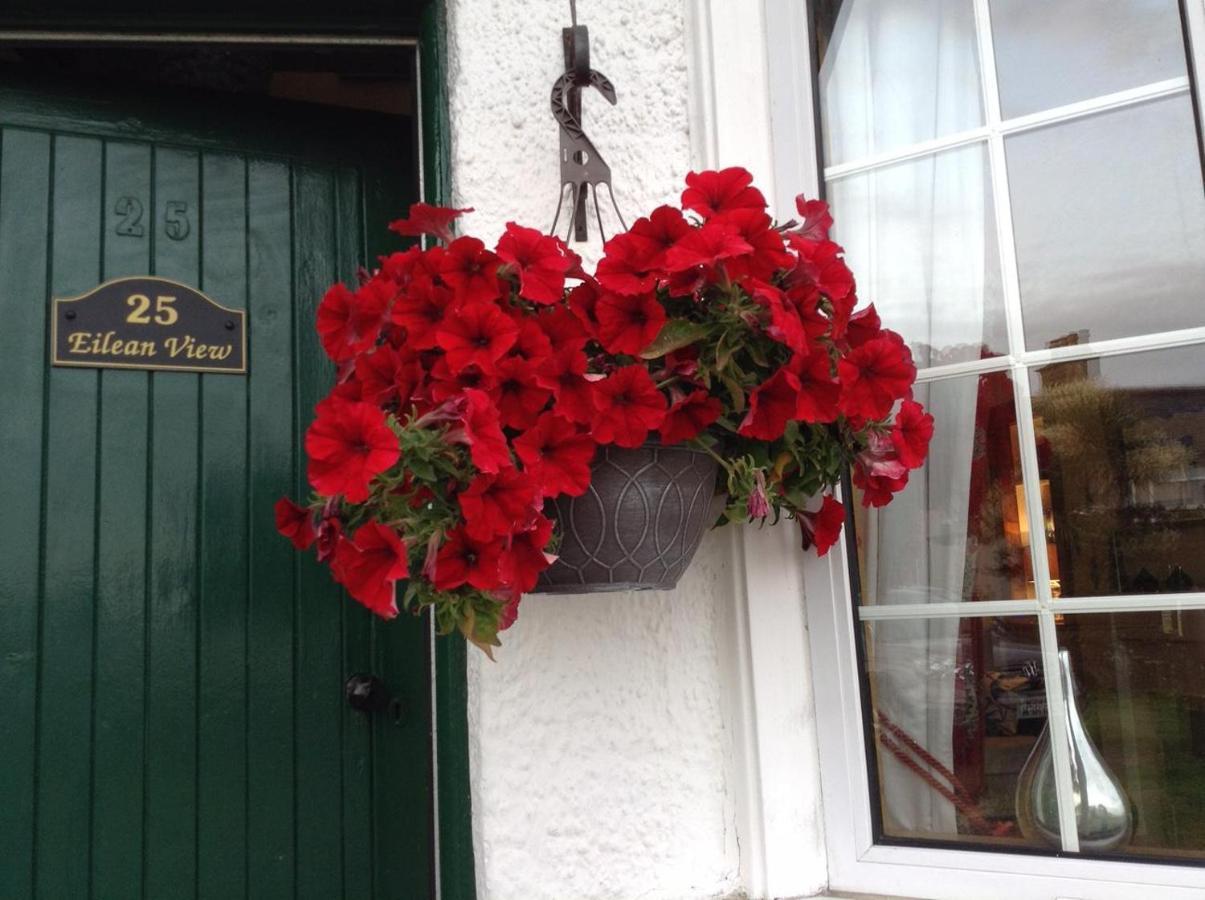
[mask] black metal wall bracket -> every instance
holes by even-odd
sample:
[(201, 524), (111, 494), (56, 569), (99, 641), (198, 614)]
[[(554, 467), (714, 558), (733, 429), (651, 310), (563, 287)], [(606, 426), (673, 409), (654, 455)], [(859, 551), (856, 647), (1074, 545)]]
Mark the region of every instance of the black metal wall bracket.
[(553, 84), (550, 101), (552, 114), (558, 124), (560, 133), (560, 168), (561, 180), (556, 214), (549, 232), (555, 234), (568, 187), (570, 206), (569, 225), (565, 236), (581, 243), (588, 240), (586, 205), (588, 193), (593, 188), (595, 211), (601, 237), (605, 239), (599, 203), (598, 185), (605, 185), (613, 208), (621, 226), (627, 228), (617, 206), (611, 184), (611, 170), (591, 139), (586, 135), (582, 124), (581, 89), (593, 86), (613, 106), (617, 101), (615, 89), (608, 78), (590, 67), (588, 28), (576, 24), (574, 15), (574, 25), (562, 30), (565, 71)]

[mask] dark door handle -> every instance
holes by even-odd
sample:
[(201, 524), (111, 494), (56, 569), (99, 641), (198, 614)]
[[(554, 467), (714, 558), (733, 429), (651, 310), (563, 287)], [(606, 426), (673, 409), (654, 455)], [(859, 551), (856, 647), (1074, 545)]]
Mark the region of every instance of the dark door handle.
[(383, 681), (374, 675), (361, 673), (350, 675), (344, 684), (344, 694), (346, 701), (352, 708), (365, 713), (378, 713), (390, 711), (396, 722), (401, 722), (402, 706), (400, 701), (392, 695)]

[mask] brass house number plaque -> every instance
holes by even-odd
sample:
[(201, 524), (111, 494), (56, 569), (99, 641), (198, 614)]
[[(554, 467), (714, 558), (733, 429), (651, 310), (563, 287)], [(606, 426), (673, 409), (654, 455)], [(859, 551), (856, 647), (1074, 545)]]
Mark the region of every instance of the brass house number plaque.
[(162, 278), (141, 276), (109, 280), (81, 296), (53, 299), (52, 331), (53, 365), (60, 366), (246, 374), (246, 327), (244, 311), (227, 309), (191, 287)]

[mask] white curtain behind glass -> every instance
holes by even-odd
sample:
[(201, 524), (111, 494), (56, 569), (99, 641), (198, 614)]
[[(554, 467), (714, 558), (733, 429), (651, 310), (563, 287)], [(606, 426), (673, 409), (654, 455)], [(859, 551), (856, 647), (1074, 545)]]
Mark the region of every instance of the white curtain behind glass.
[[(839, 239), (859, 280), (859, 295), (876, 303), (887, 326), (902, 332), (923, 365), (931, 362), (925, 347), (942, 353), (964, 346), (963, 358), (978, 358), (984, 338), (997, 343), (995, 313), (1000, 307), (983, 148), (973, 146), (835, 182), (830, 188)], [(845, 0), (821, 73), (828, 164), (863, 156), (977, 126), (982, 118), (970, 0)], [(883, 513), (870, 512), (863, 540), (870, 565), (862, 602), (869, 604), (942, 602), (963, 599), (977, 378), (948, 381), (928, 394), (937, 427), (926, 468), (913, 472), (909, 488)], [(950, 769), (958, 620), (892, 622), (889, 639), (872, 642), (876, 706)], [(890, 831), (955, 832), (953, 806), (889, 754), (882, 753), (880, 769), (886, 824)]]

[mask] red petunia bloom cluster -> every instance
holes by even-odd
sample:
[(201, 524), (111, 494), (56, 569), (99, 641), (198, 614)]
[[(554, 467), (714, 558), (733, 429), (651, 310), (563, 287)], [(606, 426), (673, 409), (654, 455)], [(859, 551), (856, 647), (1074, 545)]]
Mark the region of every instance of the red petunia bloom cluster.
[(885, 504), (926, 456), (934, 420), (910, 396), (916, 370), (904, 339), (883, 327), (872, 305), (859, 310), (854, 279), (829, 231), (833, 221), (824, 202), (797, 200), (801, 223), (775, 224), (748, 171), (734, 168), (688, 175), (680, 206), (662, 205), (607, 242), (593, 275), (559, 238), (510, 222), (492, 249), (475, 237), (452, 234), (459, 211), (417, 204), (389, 228), (401, 235), (439, 240), (387, 255), (355, 288), (335, 284), (320, 303), (315, 328), (338, 374), (306, 435), (307, 477), (317, 495), (305, 508), (283, 499), (276, 508), (277, 528), (301, 550), (313, 546), (352, 596), (381, 617), (398, 614), (397, 583), (406, 582), (400, 606), (413, 613), (431, 607), (442, 631), (457, 629), (485, 648), (515, 620), (519, 599), (554, 560), (555, 524), (544, 512), (547, 499), (586, 493), (597, 446), (690, 443), (713, 454), (724, 469), (717, 490), (729, 498), (722, 521), (786, 514), (799, 520), (805, 546), (824, 554), (840, 534), (845, 510), (831, 493), (848, 466), (866, 504)]

